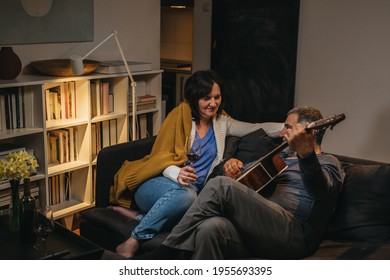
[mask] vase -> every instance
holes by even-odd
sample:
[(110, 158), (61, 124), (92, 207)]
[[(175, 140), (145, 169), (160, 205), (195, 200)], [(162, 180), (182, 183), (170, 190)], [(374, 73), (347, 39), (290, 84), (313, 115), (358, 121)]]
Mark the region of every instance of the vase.
[(33, 228), (34, 220), (34, 216), (36, 212), (36, 202), (35, 198), (31, 195), (30, 184), (30, 178), (24, 178), (23, 183), (23, 188), (24, 190), (23, 195), (20, 199), (19, 210), (20, 236), (21, 243), (31, 243), (35, 242), (36, 238)]
[(16, 179), (9, 181), (11, 186), (11, 202), (9, 206), (9, 230), (13, 232), (15, 232), (19, 231), (20, 226), (19, 211), (19, 204), (20, 200), (19, 193), (19, 185), (20, 181)]
[(20, 73), (22, 68), (21, 60), (13, 50), (12, 47), (2, 47), (0, 51), (0, 79), (11, 80), (15, 79)]

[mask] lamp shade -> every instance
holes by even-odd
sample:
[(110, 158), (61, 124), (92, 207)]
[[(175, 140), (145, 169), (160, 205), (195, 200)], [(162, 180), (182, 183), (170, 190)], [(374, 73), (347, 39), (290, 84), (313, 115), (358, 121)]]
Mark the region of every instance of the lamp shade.
[(77, 55), (74, 55), (70, 56), (70, 62), (73, 74), (76, 75), (82, 75), (84, 72), (83, 60), (81, 56)]

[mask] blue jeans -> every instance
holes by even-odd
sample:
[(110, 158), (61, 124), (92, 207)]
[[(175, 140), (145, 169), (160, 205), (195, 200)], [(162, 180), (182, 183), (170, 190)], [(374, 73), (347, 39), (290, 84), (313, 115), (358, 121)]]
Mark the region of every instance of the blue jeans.
[(151, 239), (158, 233), (163, 231), (172, 229), (179, 221), (190, 206), (197, 197), (196, 191), (191, 187), (185, 187), (163, 176), (159, 176), (148, 180), (139, 186), (135, 194), (135, 201), (141, 211), (146, 214), (141, 220), (139, 225), (133, 230), (131, 237), (138, 239)]

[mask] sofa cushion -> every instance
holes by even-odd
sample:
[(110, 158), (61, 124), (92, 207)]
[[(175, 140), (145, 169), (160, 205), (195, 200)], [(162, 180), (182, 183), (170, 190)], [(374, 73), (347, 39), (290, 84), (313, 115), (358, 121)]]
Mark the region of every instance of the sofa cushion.
[(108, 229), (121, 235), (124, 240), (130, 237), (133, 229), (135, 227), (139, 224), (139, 221), (128, 218), (122, 215), (115, 211), (106, 208), (96, 207), (98, 208), (93, 208), (83, 211), (81, 214), (82, 219), (87, 220), (91, 223)]
[(378, 241), (385, 240), (390, 238), (390, 165), (386, 164), (380, 165), (348, 164), (344, 164), (346, 175), (342, 191), (341, 191), (335, 212), (332, 217), (329, 226), (327, 237), (332, 239), (359, 240)]

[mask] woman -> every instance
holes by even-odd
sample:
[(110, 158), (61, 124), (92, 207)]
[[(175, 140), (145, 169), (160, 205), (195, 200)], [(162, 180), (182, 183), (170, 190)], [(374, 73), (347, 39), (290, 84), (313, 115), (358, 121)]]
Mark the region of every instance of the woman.
[[(218, 76), (213, 71), (198, 71), (187, 80), (184, 90), (185, 101), (176, 107), (166, 118), (158, 134), (150, 155), (140, 160), (131, 162), (125, 162), (115, 177), (115, 181), (111, 194), (112, 202), (118, 202), (126, 191), (137, 188), (134, 196), (135, 202), (144, 216), (119, 206), (112, 207), (112, 209), (132, 218), (137, 218), (141, 221), (133, 231), (131, 237), (116, 248), (117, 253), (126, 257), (133, 257), (137, 250), (142, 240), (153, 238), (159, 232), (171, 229), (178, 222), (195, 199), (215, 166), (222, 162), (226, 135), (242, 136), (255, 130), (262, 128), (272, 136), (276, 136), (282, 128), (282, 124), (274, 123), (254, 124), (236, 121), (222, 112), (222, 84)], [(186, 138), (190, 135), (202, 138), (202, 146), (200, 158), (191, 166), (186, 164), (187, 160), (184, 147)]]

